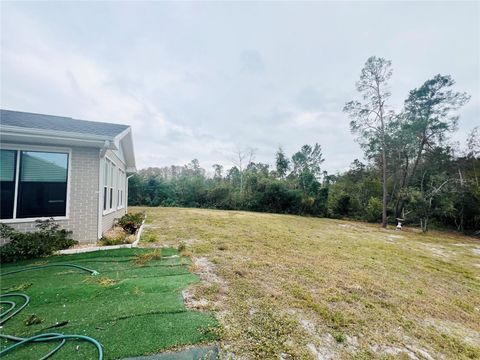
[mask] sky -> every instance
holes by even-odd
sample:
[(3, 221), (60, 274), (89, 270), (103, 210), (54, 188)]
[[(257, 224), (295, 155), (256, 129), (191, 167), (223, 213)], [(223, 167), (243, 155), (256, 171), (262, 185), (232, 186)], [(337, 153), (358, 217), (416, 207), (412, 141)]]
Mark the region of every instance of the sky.
[(186, 2), (2, 2), (1, 6), (0, 105), (5, 109), (64, 116), (88, 120), (128, 124), (132, 127), (138, 169), (153, 166), (183, 165), (196, 157), (207, 170), (216, 162), (229, 168), (237, 151), (249, 147), (255, 149), (255, 160), (272, 164), (279, 145), (290, 156), (304, 144), (321, 143), (325, 160), (322, 168), (330, 173), (346, 170), (355, 158), (363, 159), (363, 154), (350, 131), (348, 116), (341, 111), (346, 101), (359, 98), (354, 87), (366, 59), (373, 55), (391, 60), (394, 72), (390, 85), (392, 93), (389, 105), (393, 110), (400, 110), (408, 92), (436, 74), (450, 74), (456, 81), (455, 90), (469, 92), (472, 100), (460, 110), (459, 130), (451, 138), (463, 146), (468, 132), (480, 123), (480, 2)]

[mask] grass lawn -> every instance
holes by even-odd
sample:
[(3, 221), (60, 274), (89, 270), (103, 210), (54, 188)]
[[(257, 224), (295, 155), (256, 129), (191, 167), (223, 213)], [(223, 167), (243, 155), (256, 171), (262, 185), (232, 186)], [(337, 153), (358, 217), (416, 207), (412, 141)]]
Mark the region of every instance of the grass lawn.
[[(79, 334), (93, 337), (103, 344), (106, 359), (119, 359), (129, 356), (152, 354), (168, 348), (209, 341), (216, 337), (209, 329), (217, 323), (211, 314), (205, 312), (189, 311), (184, 306), (181, 290), (198, 281), (198, 277), (187, 270), (190, 262), (186, 257), (162, 258), (157, 255), (168, 256), (179, 253), (173, 249), (156, 250), (157, 258), (150, 258), (144, 254), (152, 253), (152, 249), (122, 249), (73, 255), (56, 256), (34, 261), (3, 265), (0, 272), (4, 273), (35, 264), (71, 263), (97, 270), (101, 275), (94, 276), (76, 269), (56, 267), (4, 276), (1, 279), (2, 294), (5, 288), (12, 292), (23, 292), (30, 296), (31, 301), (27, 308), (6, 323), (1, 330), (4, 334), (28, 337), (43, 332), (56, 332), (64, 334)], [(69, 341), (52, 359), (96, 359), (96, 351), (93, 345), (85, 342)], [(29, 345), (7, 355), (5, 359), (38, 359), (55, 347), (54, 343)], [(33, 313), (43, 321), (39, 324), (27, 326), (25, 321)], [(46, 331), (45, 328), (68, 320), (68, 325)], [(10, 343), (2, 341), (2, 347)]]
[(480, 359), (480, 241), (454, 233), (432, 231), (425, 235), (414, 229), (406, 229), (400, 232), (382, 229), (377, 225), (355, 222), (293, 216), (229, 211), (171, 208), (136, 208), (131, 211), (146, 210), (148, 226), (142, 239), (145, 245), (177, 245), (185, 241), (185, 253), (191, 255), (194, 262), (192, 269), (204, 279), (193, 291), (197, 306), (215, 311), (220, 322), (224, 353), (232, 352), (247, 359), (310, 358), (337, 359)]

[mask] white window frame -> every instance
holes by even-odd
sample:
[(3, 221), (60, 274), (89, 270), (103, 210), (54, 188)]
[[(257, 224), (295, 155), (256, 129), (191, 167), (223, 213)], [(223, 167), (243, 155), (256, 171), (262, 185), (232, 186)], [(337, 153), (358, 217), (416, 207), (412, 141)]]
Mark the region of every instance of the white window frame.
[(107, 213), (109, 209), (109, 193), (108, 189), (109, 173), (109, 165), (110, 161), (106, 158), (105, 159), (102, 167), (103, 177), (102, 190), (101, 194), (102, 198), (102, 210), (103, 214)]
[(125, 173), (122, 169), (118, 168), (117, 189), (117, 210), (122, 209), (125, 207), (124, 199), (125, 187)]
[[(109, 190), (113, 189), (113, 178), (112, 180), (113, 171), (112, 171), (115, 166), (115, 163), (109, 157), (105, 156), (104, 163), (107, 167), (106, 175), (105, 173), (105, 166), (104, 169), (104, 177), (106, 176), (106, 179), (104, 178), (103, 184), (102, 189), (103, 189), (102, 198), (102, 214), (107, 215), (115, 211), (115, 206), (113, 206), (113, 200), (111, 200), (111, 194), (115, 192)], [(105, 187), (107, 188), (106, 197), (106, 209), (103, 209), (103, 203), (105, 195)], [(112, 207), (109, 206), (112, 202)]]
[[(125, 208), (125, 180), (124, 180), (126, 173), (118, 163), (112, 160), (109, 156), (105, 155), (103, 161), (103, 172), (102, 195), (102, 215), (104, 216), (121, 209)], [(106, 210), (103, 209), (104, 199), (104, 193), (105, 185), (107, 188), (107, 206)], [(105, 179), (105, 164), (109, 164), (107, 172), (107, 179)], [(120, 191), (121, 201), (120, 203), (119, 192)], [(111, 202), (112, 206), (110, 209), (110, 203)], [(111, 196), (113, 197), (111, 200)]]
[(13, 219), (0, 219), (0, 223), (17, 223), (34, 222), (38, 220), (48, 220), (52, 217), (16, 218), (18, 197), (18, 191), (20, 168), (20, 161), (21, 151), (55, 152), (68, 154), (67, 184), (66, 207), (65, 216), (59, 216), (53, 217), (54, 220), (69, 220), (70, 208), (71, 171), (72, 148), (70, 148), (28, 145), (18, 145), (2, 144), (0, 149), (5, 150), (13, 150), (17, 151), (16, 156), (15, 181), (14, 204), (13, 215)]
[(108, 183), (109, 189), (109, 206), (108, 210), (113, 211), (115, 207), (115, 184), (116, 178), (115, 173), (116, 175), (116, 166), (112, 161), (110, 169), (110, 173), (109, 184)]

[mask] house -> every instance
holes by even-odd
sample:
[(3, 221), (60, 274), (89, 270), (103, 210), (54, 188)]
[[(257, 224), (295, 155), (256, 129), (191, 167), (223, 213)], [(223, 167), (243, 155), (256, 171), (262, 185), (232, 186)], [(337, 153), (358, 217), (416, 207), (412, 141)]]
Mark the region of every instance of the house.
[(80, 120), (64, 117), (5, 110), (0, 110), (0, 178), (1, 196), (0, 221), (21, 231), (35, 230), (36, 220), (53, 218), (64, 228), (72, 231), (74, 239), (80, 242), (94, 242), (100, 238), (104, 232), (111, 228), (115, 219), (119, 218), (127, 212), (128, 174), (136, 171), (134, 151), (131, 127), (127, 125), (114, 124)]

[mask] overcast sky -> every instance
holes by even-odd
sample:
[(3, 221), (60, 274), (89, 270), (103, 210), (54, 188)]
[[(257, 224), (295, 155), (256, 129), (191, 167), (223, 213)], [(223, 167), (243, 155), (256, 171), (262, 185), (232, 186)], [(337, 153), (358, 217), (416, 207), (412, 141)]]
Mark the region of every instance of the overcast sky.
[(274, 154), (280, 144), (290, 156), (304, 144), (321, 143), (325, 159), (324, 169), (334, 172), (346, 169), (354, 158), (364, 158), (349, 129), (349, 119), (341, 111), (344, 103), (356, 97), (354, 85), (367, 58), (373, 54), (392, 60), (394, 71), (391, 87), (392, 92), (391, 107), (399, 110), (409, 90), (418, 86), (437, 73), (452, 75), (457, 83), (455, 89), (468, 92), (473, 98), (461, 111), (459, 130), (453, 139), (464, 142), (467, 132), (480, 122), (480, 2), (387, 2), (318, 2), (314, 3), (282, 2), (205, 3), (199, 2), (125, 2), (1, 3), (1, 108), (65, 116), (89, 120), (132, 124), (138, 168), (186, 163), (196, 157), (206, 169), (216, 162), (229, 166), (235, 149), (249, 146), (257, 150), (256, 160), (273, 163)]

